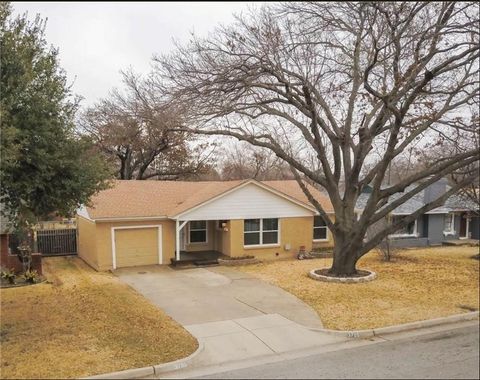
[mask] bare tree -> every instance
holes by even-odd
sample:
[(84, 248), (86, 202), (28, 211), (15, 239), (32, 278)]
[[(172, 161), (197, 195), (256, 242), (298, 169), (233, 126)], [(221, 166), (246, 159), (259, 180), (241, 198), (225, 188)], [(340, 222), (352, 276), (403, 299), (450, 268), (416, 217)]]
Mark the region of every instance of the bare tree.
[[(456, 135), (453, 139), (443, 138), (441, 143), (434, 152), (436, 153), (433, 158), (431, 154), (428, 161), (431, 162), (439, 157), (443, 157), (446, 155), (452, 155), (461, 154), (469, 150), (475, 150), (480, 151), (480, 121), (479, 108), (480, 104), (476, 103), (472, 109), (472, 118), (471, 123), (477, 126), (476, 133), (472, 135), (466, 136), (460, 133)], [(475, 214), (480, 215), (480, 184), (477, 176), (477, 180), (469, 183), (461, 189), (459, 194), (463, 204)], [(477, 160), (454, 171), (450, 174), (450, 182), (457, 184), (464, 182), (466, 178), (474, 176), (480, 172), (480, 165)]]
[(171, 131), (182, 125), (181, 111), (167, 105), (149, 86), (147, 81), (130, 72), (122, 74), (125, 87), (124, 92), (115, 89), (108, 98), (102, 100), (85, 111), (80, 118), (81, 130), (92, 138), (97, 146), (112, 162), (116, 169), (118, 178), (143, 180), (148, 179), (178, 179), (203, 173), (211, 165), (208, 144), (194, 140), (192, 133), (181, 131)]
[[(388, 186), (383, 186), (390, 163), (414, 145), (418, 147), (442, 134), (452, 136), (459, 131), (465, 137), (475, 135), (477, 125), (471, 122), (469, 107), (479, 96), (479, 52), (478, 5), (472, 2), (296, 2), (266, 7), (238, 18), (233, 25), (222, 27), (205, 39), (194, 37), (189, 44), (178, 47), (173, 54), (156, 57), (157, 71), (156, 84), (161, 90), (170, 89), (171, 98), (188, 105), (191, 117), (189, 130), (204, 134), (229, 136), (269, 150), (290, 165), (298, 182), (333, 234), (335, 245), (331, 275), (349, 275), (356, 272), (356, 262), (385, 237), (441, 204), (450, 196), (478, 178), (478, 173), (467, 176), (437, 199), (364, 240), (368, 227), (384, 218), (396, 208), (442, 177), (479, 161), (479, 150), (471, 149), (440, 158), (431, 165)], [(335, 213), (335, 222), (329, 217), (304, 184), (305, 178), (323, 187), (330, 197)], [(364, 211), (358, 221), (354, 216), (357, 198), (367, 184), (372, 188)], [(372, 151), (381, 151), (381, 161), (372, 157)], [(399, 194), (394, 201), (389, 201), (394, 194)], [(367, 171), (362, 169), (375, 162)]]
[(221, 163), (221, 178), (224, 180), (231, 180), (253, 178), (261, 181), (265, 180), (294, 179), (289, 166), (285, 162), (274, 155), (270, 150), (260, 149), (250, 145), (235, 144), (231, 149), (228, 149)]
[[(398, 248), (392, 243), (391, 238), (387, 235), (377, 245), (377, 249), (381, 255), (384, 261), (390, 262), (392, 258), (398, 253)], [(380, 232), (387, 227), (389, 222), (389, 217), (383, 218), (370, 226), (367, 231), (367, 236), (370, 234), (375, 235)]]

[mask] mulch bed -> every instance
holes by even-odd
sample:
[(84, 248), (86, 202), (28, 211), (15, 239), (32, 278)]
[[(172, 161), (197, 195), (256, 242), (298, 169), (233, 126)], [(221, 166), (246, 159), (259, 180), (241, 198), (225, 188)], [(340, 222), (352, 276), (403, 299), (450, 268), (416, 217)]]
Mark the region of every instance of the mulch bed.
[(343, 278), (356, 278), (365, 277), (371, 274), (371, 272), (363, 270), (357, 270), (357, 273), (349, 275), (342, 275), (338, 276), (334, 274), (330, 273), (328, 268), (322, 268), (324, 269), (315, 270), (316, 274), (328, 277)]
[(256, 256), (246, 255), (244, 256), (235, 256), (233, 257), (229, 256), (223, 257), (220, 259), (225, 260), (241, 260), (254, 259), (255, 257)]
[(25, 281), (24, 279), (18, 278), (20, 279), (16, 279), (14, 284), (12, 284), (7, 281), (2, 280), (0, 283), (0, 288), (9, 288), (26, 286), (39, 284), (44, 282), (47, 280), (44, 278), (40, 278), (35, 282), (34, 283)]
[(245, 256), (241, 256), (224, 258), (224, 257), (218, 259), (218, 263), (221, 265), (232, 266), (238, 266), (252, 264), (256, 264), (260, 261), (253, 256), (247, 255)]

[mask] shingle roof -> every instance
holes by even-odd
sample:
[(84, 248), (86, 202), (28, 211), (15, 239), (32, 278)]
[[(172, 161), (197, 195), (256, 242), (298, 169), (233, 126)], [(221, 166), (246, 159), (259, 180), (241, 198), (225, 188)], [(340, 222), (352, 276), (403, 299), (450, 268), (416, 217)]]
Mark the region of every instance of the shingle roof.
[[(424, 205), (424, 191), (420, 191), (420, 192), (401, 205), (394, 209), (393, 214), (408, 214), (412, 213), (420, 208)], [(370, 196), (370, 193), (362, 193), (357, 200), (356, 207), (357, 209), (362, 210), (364, 209), (368, 200)], [(404, 193), (397, 193), (391, 196), (388, 203), (390, 203), (399, 198), (405, 193), (413, 189), (413, 185), (406, 188)]]
[[(429, 213), (447, 213), (455, 211), (475, 210), (477, 208), (472, 201), (458, 194), (454, 194), (447, 199), (443, 205), (428, 212)], [(392, 214), (410, 214), (414, 212), (425, 205), (425, 190), (422, 190), (407, 201), (393, 210)], [(357, 200), (356, 209), (363, 210), (370, 195), (369, 193), (362, 193)], [(391, 196), (388, 203), (392, 202), (411, 190), (416, 186), (412, 185), (405, 189), (405, 193), (398, 193)]]
[[(296, 181), (297, 180), (278, 180), (276, 181), (262, 181), (261, 183), (268, 186), (293, 198), (307, 205), (312, 206), (307, 197), (302, 190)], [(326, 213), (333, 213), (333, 207), (328, 197), (312, 186), (307, 184), (306, 186), (314, 197), (321, 205)]]
[(448, 198), (443, 207), (445, 207), (452, 211), (458, 210), (459, 211), (463, 211), (468, 210), (472, 211), (474, 210), (478, 210), (478, 204), (475, 203), (472, 199), (468, 198), (464, 195), (460, 194), (455, 194)]
[[(87, 207), (88, 213), (92, 219), (111, 218), (165, 217), (171, 217), (203, 203), (232, 189), (251, 180), (190, 182), (184, 181), (152, 181), (116, 180), (111, 188), (100, 192), (92, 198), (91, 206)], [(295, 180), (287, 181), (266, 181), (261, 183), (310, 207), (312, 206)], [(315, 188), (308, 186), (313, 194), (328, 212), (332, 211), (331, 203), (328, 198)]]

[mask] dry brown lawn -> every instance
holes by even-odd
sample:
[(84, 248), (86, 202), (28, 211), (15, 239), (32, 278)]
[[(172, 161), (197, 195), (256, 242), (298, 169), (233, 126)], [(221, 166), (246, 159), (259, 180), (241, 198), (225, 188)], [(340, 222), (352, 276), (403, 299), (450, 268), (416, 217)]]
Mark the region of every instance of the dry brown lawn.
[(68, 378), (85, 376), (162, 363), (185, 357), (197, 349), (198, 343), (189, 333), (173, 320), (111, 274), (95, 272), (78, 258), (49, 258), (43, 260), (46, 277), (49, 282), (25, 287), (0, 290), (1, 304), (1, 378)]
[(282, 288), (298, 297), (317, 311), (326, 328), (343, 330), (375, 328), (457, 314), (468, 311), (465, 307), (479, 309), (479, 261), (470, 257), (478, 252), (478, 247), (436, 247), (434, 248), (402, 250), (393, 262), (383, 262), (377, 252), (371, 252), (361, 259), (357, 267), (377, 271), (377, 279), (369, 283), (359, 284), (335, 284), (316, 281), (309, 278), (306, 273), (313, 269), (331, 266), (331, 259), (318, 259), (299, 261), (295, 259), (263, 263), (250, 266), (238, 267), (243, 271)]

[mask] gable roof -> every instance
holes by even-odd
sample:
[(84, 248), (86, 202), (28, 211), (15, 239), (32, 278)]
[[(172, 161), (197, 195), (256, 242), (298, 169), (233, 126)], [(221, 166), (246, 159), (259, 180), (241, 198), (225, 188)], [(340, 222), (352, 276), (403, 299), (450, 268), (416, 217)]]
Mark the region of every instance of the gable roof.
[[(298, 184), (296, 180), (273, 180), (271, 181), (262, 181), (261, 183), (292, 198), (309, 206), (313, 207), (305, 194)], [(327, 213), (333, 213), (333, 207), (331, 203), (329, 198), (317, 189), (309, 184), (305, 184), (310, 192), (320, 204)]]
[[(152, 181), (116, 180), (111, 188), (100, 192), (92, 198), (91, 206), (87, 208), (88, 215), (91, 219), (138, 218), (171, 217), (182, 213), (242, 186), (248, 183), (254, 183), (273, 192), (281, 193), (284, 197), (307, 208), (312, 209), (312, 206), (295, 180), (283, 181), (270, 181), (260, 182), (253, 180), (221, 181), (202, 181), (198, 182), (176, 181)], [(313, 194), (327, 212), (331, 212), (332, 208), (329, 199), (316, 189), (309, 185), (309, 188)]]
[[(424, 194), (425, 190), (423, 190), (418, 193), (402, 204), (393, 210), (392, 214), (410, 214), (414, 212), (420, 208), (424, 206)], [(355, 208), (359, 210), (363, 210), (370, 197), (370, 192), (361, 193), (357, 200), (356, 206)], [(411, 190), (416, 186), (410, 184), (403, 193), (396, 193), (389, 197), (388, 204), (389, 204), (402, 196)]]

